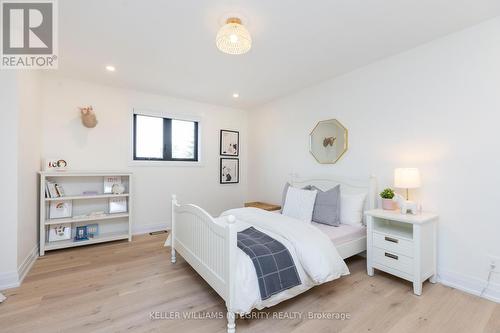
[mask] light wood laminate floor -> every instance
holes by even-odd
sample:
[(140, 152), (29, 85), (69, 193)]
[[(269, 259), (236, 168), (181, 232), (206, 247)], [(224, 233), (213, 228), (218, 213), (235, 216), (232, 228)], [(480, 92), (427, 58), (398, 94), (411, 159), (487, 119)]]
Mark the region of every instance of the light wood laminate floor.
[[(197, 319), (185, 320), (175, 319), (175, 311), (194, 313), (199, 317), (214, 315), (225, 310), (222, 300), (180, 257), (176, 265), (170, 264), (168, 250), (162, 246), (166, 235), (134, 237), (133, 242), (117, 242), (50, 252), (36, 262), (20, 288), (6, 291), (7, 301), (0, 305), (0, 332), (183, 332), (225, 332), (226, 319)], [(365, 260), (359, 256), (348, 260), (351, 275), (314, 288), (301, 295), (262, 312), (260, 316), (269, 315), (270, 319), (237, 319), (237, 332), (405, 332), (500, 332), (500, 305), (441, 285), (425, 283), (422, 296), (414, 296), (411, 283), (377, 272), (375, 277), (368, 277), (365, 272)], [(349, 313), (350, 320), (327, 319), (315, 320), (298, 317), (298, 312), (307, 313), (336, 312)], [(272, 317), (281, 311), (289, 318), (279, 320)], [(151, 319), (150, 312), (159, 312), (160, 317), (172, 319)]]

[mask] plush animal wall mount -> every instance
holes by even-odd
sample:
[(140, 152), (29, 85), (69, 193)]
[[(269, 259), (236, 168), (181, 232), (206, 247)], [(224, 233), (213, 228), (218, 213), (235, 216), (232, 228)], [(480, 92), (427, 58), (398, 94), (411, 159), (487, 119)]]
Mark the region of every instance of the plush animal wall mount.
[(87, 106), (89, 107), (79, 107), (81, 114), (82, 123), (85, 127), (90, 128), (95, 128), (98, 122), (94, 111), (92, 106)]

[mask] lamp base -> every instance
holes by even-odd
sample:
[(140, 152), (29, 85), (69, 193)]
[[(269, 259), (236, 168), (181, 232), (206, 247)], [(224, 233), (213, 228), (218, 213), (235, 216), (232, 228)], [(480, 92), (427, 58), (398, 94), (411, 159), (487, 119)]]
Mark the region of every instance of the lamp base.
[(400, 204), (401, 214), (406, 214), (408, 213), (416, 215), (417, 213), (417, 203), (412, 201), (406, 200), (399, 203)]

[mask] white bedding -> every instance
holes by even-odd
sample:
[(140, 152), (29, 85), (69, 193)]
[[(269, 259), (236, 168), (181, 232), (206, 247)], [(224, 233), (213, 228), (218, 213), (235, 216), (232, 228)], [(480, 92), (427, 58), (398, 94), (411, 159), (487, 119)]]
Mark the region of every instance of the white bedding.
[(347, 242), (357, 239), (361, 237), (366, 236), (366, 227), (364, 226), (358, 225), (340, 224), (340, 226), (336, 227), (318, 223), (312, 222), (312, 225), (319, 229), (328, 236), (335, 246), (338, 246)]
[[(237, 256), (237, 266), (235, 270), (235, 276), (238, 286), (233, 306), (233, 311), (241, 314), (248, 313), (254, 308), (261, 309), (272, 306), (282, 301), (293, 297), (316, 285), (336, 279), (341, 276), (349, 274), (349, 270), (329, 238), (317, 228), (307, 223), (279, 214), (269, 212), (255, 208), (240, 208), (226, 211), (220, 216), (234, 215), (236, 219), (237, 232), (252, 226), (279, 241), (287, 248), (292, 256), (301, 280), (301, 285), (291, 288), (271, 297), (265, 301), (261, 300), (256, 272), (252, 261), (242, 250), (238, 249)], [(227, 223), (225, 218), (216, 218), (215, 222), (223, 225)]]

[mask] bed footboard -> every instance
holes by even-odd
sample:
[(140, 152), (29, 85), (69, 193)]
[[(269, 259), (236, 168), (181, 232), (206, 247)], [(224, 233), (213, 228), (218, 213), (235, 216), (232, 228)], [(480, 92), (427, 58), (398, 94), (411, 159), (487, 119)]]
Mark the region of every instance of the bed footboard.
[(176, 263), (176, 250), (198, 273), (225, 301), (228, 312), (227, 317), (228, 322), (227, 329), (228, 333), (235, 333), (235, 313), (231, 310), (235, 284), (231, 268), (235, 266), (235, 262), (237, 247), (237, 239), (235, 227), (235, 216), (229, 216), (225, 218), (225, 223), (218, 223), (203, 209), (195, 205), (190, 204), (180, 205), (177, 201), (176, 196), (172, 195), (171, 263)]

